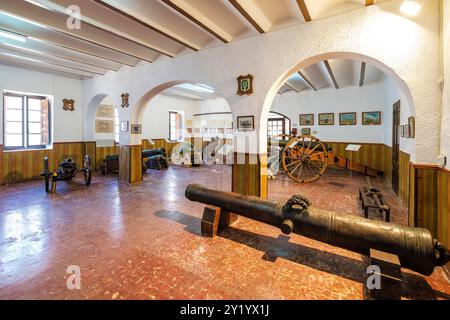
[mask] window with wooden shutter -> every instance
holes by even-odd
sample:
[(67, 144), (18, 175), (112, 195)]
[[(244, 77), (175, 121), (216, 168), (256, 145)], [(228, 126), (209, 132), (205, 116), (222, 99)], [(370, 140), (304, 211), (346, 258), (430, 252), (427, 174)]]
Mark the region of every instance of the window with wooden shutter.
[(43, 148), (50, 144), (50, 103), (48, 98), (43, 96), (37, 96), (25, 95), (14, 93), (4, 93), (4, 111), (5, 115), (4, 120), (4, 139), (5, 143), (4, 148), (8, 150), (20, 149)]

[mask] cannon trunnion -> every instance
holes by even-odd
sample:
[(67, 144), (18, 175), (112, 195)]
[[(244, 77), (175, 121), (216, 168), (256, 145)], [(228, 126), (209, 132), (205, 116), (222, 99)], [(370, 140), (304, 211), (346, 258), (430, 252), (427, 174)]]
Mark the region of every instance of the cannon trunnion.
[(301, 196), (294, 196), (285, 204), (274, 201), (270, 201), (251, 196), (244, 196), (234, 193), (218, 191), (193, 184), (186, 187), (185, 196), (190, 200), (221, 208), (228, 212), (232, 212), (264, 223), (278, 227), (286, 234), (293, 232), (306, 237), (358, 253), (368, 256), (371, 249), (388, 253), (398, 256), (401, 266), (424, 275), (431, 275), (436, 266), (442, 266), (450, 261), (450, 252), (435, 240), (427, 229), (417, 228), (412, 228), (384, 222), (371, 220), (347, 214), (329, 212), (316, 209), (310, 207), (311, 203), (305, 198)]

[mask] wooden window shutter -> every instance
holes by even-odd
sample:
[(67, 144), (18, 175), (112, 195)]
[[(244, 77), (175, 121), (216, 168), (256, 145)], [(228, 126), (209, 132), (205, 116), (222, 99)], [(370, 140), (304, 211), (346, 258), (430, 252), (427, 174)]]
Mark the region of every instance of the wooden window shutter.
[(41, 139), (42, 145), (46, 145), (50, 144), (50, 132), (49, 127), (50, 129), (49, 120), (50, 120), (49, 113), (49, 101), (48, 99), (44, 99), (42, 100), (41, 101), (41, 111), (42, 109), (41, 116)]

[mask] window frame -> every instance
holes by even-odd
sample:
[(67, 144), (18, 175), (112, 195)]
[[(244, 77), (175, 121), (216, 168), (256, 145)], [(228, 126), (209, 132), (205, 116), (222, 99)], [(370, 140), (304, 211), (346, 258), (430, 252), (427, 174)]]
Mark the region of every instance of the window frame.
[[(3, 149), (7, 151), (40, 150), (45, 149), (52, 144), (52, 115), (51, 100), (48, 96), (42, 95), (30, 94), (26, 94), (4, 91), (3, 94)], [(29, 106), (28, 99), (48, 100), (48, 127), (49, 143), (46, 145), (29, 145), (29, 112)], [(6, 97), (16, 97), (21, 98), (22, 102), (22, 146), (6, 146)]]
[[(268, 119), (268, 132), (269, 130), (269, 123), (274, 122), (281, 122), (281, 127), (282, 127), (281, 131), (283, 135), (285, 132), (285, 118), (281, 118), (281, 117), (279, 118), (272, 118)], [(267, 135), (272, 138), (276, 136)], [(272, 126), (273, 128), (273, 125)], [(277, 126), (278, 128), (278, 125)]]
[[(183, 126), (184, 120), (184, 114), (182, 111), (170, 110), (169, 111), (169, 124), (168, 122), (169, 128), (169, 135), (168, 140), (171, 142), (182, 142), (185, 140), (184, 129), (184, 124)], [(179, 129), (181, 134), (180, 139), (171, 139), (172, 137), (172, 133), (171, 118), (172, 114), (176, 116), (179, 115), (181, 120), (180, 123), (180, 129)], [(175, 127), (175, 135), (176, 133), (177, 127), (176, 129)]]

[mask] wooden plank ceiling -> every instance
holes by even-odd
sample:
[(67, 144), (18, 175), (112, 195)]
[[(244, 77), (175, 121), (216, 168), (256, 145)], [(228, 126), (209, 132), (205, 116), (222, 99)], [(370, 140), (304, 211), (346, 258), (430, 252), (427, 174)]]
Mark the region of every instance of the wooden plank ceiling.
[[(374, 4), (374, 1), (359, 0), (110, 0), (0, 0), (0, 63), (24, 66), (28, 68), (35, 68), (80, 78), (88, 78), (103, 74), (109, 70), (116, 71), (123, 66), (136, 66), (140, 61), (152, 62), (162, 59), (166, 59), (235, 41), (244, 38), (327, 17)], [(79, 7), (81, 21), (78, 28), (68, 9), (74, 8)]]

